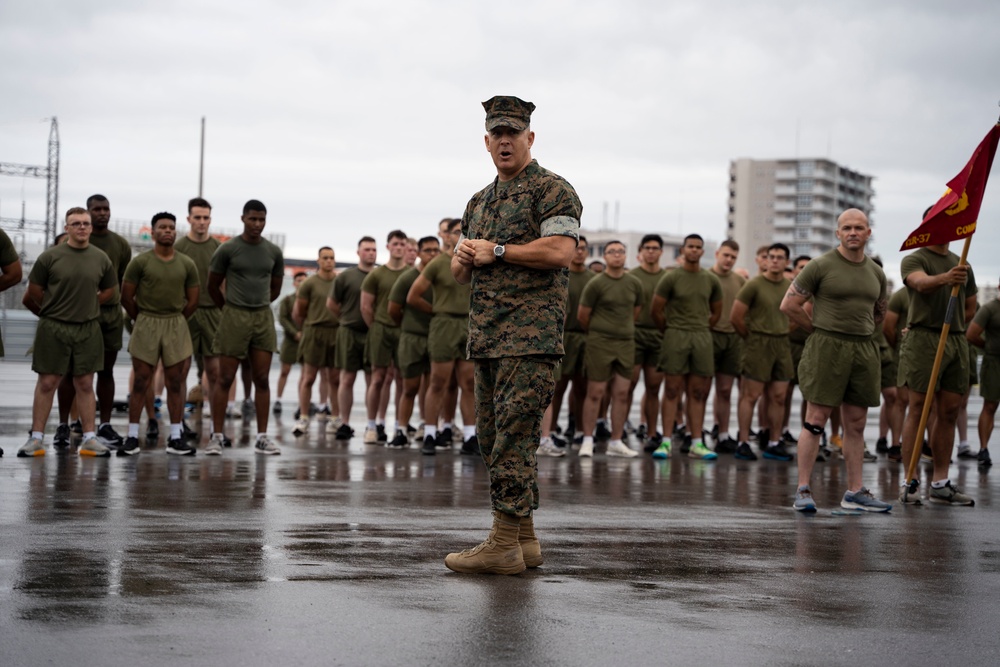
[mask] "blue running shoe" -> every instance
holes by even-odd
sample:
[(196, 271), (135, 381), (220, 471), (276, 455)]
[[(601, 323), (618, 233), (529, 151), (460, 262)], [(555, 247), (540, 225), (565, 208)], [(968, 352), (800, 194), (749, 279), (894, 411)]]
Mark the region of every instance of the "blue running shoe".
[(840, 506), (846, 509), (856, 509), (871, 512), (887, 512), (892, 509), (892, 505), (875, 498), (867, 488), (861, 487), (858, 491), (854, 492), (846, 491)]

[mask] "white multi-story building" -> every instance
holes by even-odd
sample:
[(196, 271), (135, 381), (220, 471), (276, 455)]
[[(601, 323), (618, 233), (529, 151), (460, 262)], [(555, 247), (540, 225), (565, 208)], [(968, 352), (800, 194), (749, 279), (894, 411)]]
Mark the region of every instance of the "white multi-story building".
[(740, 158), (730, 162), (729, 205), (727, 236), (739, 242), (741, 252), (737, 266), (756, 271), (753, 260), (756, 249), (760, 246), (780, 242), (789, 246), (793, 256), (805, 254), (815, 257), (837, 246), (835, 235), (837, 217), (847, 208), (857, 208), (865, 212), (872, 224), (873, 177), (847, 168), (825, 158), (759, 160)]

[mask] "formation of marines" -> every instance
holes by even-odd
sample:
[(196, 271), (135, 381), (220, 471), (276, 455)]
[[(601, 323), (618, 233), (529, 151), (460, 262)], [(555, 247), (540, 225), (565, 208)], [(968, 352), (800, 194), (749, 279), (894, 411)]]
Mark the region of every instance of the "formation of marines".
[[(976, 278), (944, 245), (908, 254), (902, 265), (904, 287), (890, 297), (884, 272), (864, 251), (872, 230), (864, 213), (850, 208), (838, 218), (837, 247), (818, 258), (796, 257), (780, 242), (757, 249), (759, 274), (751, 278), (734, 269), (741, 248), (731, 239), (720, 244), (710, 269), (701, 268), (705, 242), (697, 233), (686, 236), (675, 266), (662, 267), (663, 239), (654, 233), (642, 238), (633, 270), (624, 269), (629, 249), (620, 241), (605, 242), (599, 272), (592, 271), (586, 238), (579, 234), (582, 205), (571, 185), (531, 159), (533, 105), (512, 96), (486, 101), (486, 145), (497, 171), (496, 179), (472, 198), (461, 218), (441, 220), (438, 235), (415, 239), (396, 229), (385, 239), (389, 262), (376, 266), (378, 242), (368, 235), (358, 241), (356, 266), (337, 273), (333, 248), (319, 248), (315, 273), (295, 276), (295, 291), (278, 308), (283, 330), (279, 399), (293, 362), (302, 364), (294, 435), (310, 432), (315, 380), (321, 381), (327, 433), (345, 441), (356, 434), (350, 420), (357, 375), (365, 375), (365, 444), (404, 449), (415, 440), (424, 456), (451, 449), (457, 435), (461, 453), (481, 457), (489, 468), (493, 527), (485, 543), (446, 558), (446, 566), (460, 572), (515, 573), (543, 562), (531, 515), (538, 506), (536, 455), (689, 457), (709, 461), (728, 454), (740, 460), (798, 461), (794, 509), (816, 511), (810, 486), (814, 464), (840, 451), (848, 469), (844, 508), (882, 513), (892, 508), (861, 485), (861, 465), (878, 454), (908, 462), (925, 401), (934, 401), (924, 448), (933, 465), (927, 499), (955, 506), (975, 503), (948, 478), (956, 426), (976, 365), (969, 346), (983, 349), (978, 454), (962, 441), (957, 455), (990, 466), (988, 443), (1000, 397), (1000, 303), (993, 301), (976, 312)], [(64, 241), (41, 253), (30, 273), (23, 304), (39, 317), (31, 368), (38, 374), (30, 435), (17, 456), (45, 455), (44, 427), (57, 391), (60, 415), (53, 442), (57, 450), (71, 447), (70, 411), (79, 412), (82, 456), (138, 455), (139, 419), (160, 366), (170, 422), (166, 453), (219, 455), (232, 444), (223, 431), (232, 387), (242, 366), (254, 388), (255, 451), (265, 456), (281, 453), (267, 433), (270, 409), (269, 370), (278, 345), (272, 304), (279, 295), (285, 270), (282, 250), (263, 237), (268, 209), (256, 199), (242, 207), (243, 233), (223, 243), (210, 235), (211, 205), (200, 197), (188, 202), (189, 233), (178, 240), (175, 215), (162, 211), (151, 218), (153, 249), (134, 257), (126, 240), (108, 229), (110, 205), (106, 196), (96, 195), (66, 213)], [(211, 406), (211, 432), (200, 449), (184, 423), (185, 386), (193, 359)], [(115, 383), (112, 370), (128, 324), (133, 370), (125, 436), (110, 425)], [(930, 387), (930, 365), (944, 321), (950, 288), (958, 285), (962, 306), (954, 316), (939, 380)], [(21, 267), (9, 238), (0, 231), (0, 290), (21, 282)], [(862, 440), (868, 409), (884, 405), (884, 434), (872, 455)], [(788, 432), (795, 383), (805, 399), (800, 435)], [(922, 502), (916, 483), (900, 489), (901, 503)], [(709, 431), (704, 418), (714, 383), (714, 427)], [(738, 388), (736, 435), (731, 425), (733, 387)], [(636, 428), (627, 420), (640, 387)], [(568, 388), (567, 429), (558, 421)]]

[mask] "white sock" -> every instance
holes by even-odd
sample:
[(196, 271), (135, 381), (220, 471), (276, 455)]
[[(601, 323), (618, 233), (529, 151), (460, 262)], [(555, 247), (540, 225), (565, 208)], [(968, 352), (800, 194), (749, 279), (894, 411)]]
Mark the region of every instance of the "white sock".
[(937, 489), (944, 488), (950, 481), (949, 477), (945, 479), (938, 481), (932, 482), (931, 487)]
[(170, 423), (170, 439), (175, 440), (181, 439), (182, 435), (182, 425), (179, 423)]
[(473, 424), (472, 426), (463, 426), (463, 439), (466, 440), (476, 435), (476, 428)]
[(424, 424), (424, 434), (425, 438), (429, 436), (435, 438), (437, 434), (437, 430), (436, 426), (428, 425), (430, 424)]
[(31, 437), (35, 439), (42, 440), (43, 440), (44, 435), (42, 431), (32, 431), (31, 433)]
[(129, 423), (128, 428), (127, 437), (133, 437), (138, 438), (139, 434), (139, 423)]
[(594, 439), (593, 436), (584, 436), (582, 444), (583, 447), (587, 447), (592, 448), (594, 443)]
[(83, 432), (83, 440), (85, 441), (96, 437), (96, 433), (93, 431)]
[(372, 419), (371, 419), (369, 420), (368, 421), (368, 429), (372, 430), (376, 430), (376, 421)]
[(449, 429), (453, 428), (452, 427), (452, 423), (448, 422), (444, 422), (442, 425), (442, 430)]
[(259, 441), (260, 440), (266, 437), (266, 433), (257, 433), (256, 439)]
[(616, 447), (614, 448), (622, 447), (623, 445), (622, 440), (618, 439), (613, 439), (609, 442), (608, 446), (609, 448)]

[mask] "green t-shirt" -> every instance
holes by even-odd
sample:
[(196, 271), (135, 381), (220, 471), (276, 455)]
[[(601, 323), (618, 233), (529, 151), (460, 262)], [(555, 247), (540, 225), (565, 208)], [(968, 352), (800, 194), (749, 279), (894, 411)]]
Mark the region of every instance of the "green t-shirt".
[(160, 258), (150, 249), (135, 257), (127, 266), (124, 276), (124, 281), (136, 285), (135, 301), (139, 311), (146, 314), (164, 316), (181, 314), (187, 302), (187, 289), (199, 286), (200, 280), (195, 263), (186, 255), (175, 252), (174, 257), (168, 261)]
[(294, 341), (294, 335), (299, 332), (299, 328), (295, 323), (292, 315), (297, 294), (293, 293), (287, 295), (280, 300), (278, 311), (278, 321), (284, 333), (286, 339)]
[(643, 301), (639, 319), (635, 321), (635, 326), (642, 328), (657, 328), (652, 319), (651, 308), (654, 292), (657, 286), (665, 273), (665, 269), (660, 268), (654, 273), (650, 273), (640, 266), (638, 266), (627, 272), (639, 281), (643, 290)]
[(908, 288), (904, 286), (896, 291), (890, 298), (888, 304), (888, 310), (897, 314), (897, 320), (895, 330), (897, 348), (901, 339), (903, 329), (906, 328), (908, 322), (909, 300)]
[(794, 282), (798, 287), (813, 295), (813, 309), (812, 323), (814, 328), (848, 335), (869, 336), (875, 334), (874, 309), (877, 301), (887, 299), (887, 281), (881, 268), (869, 256), (857, 264), (848, 260), (835, 248), (807, 264), (796, 278)]
[[(389, 295), (389, 301), (402, 306), (403, 314), (401, 324), (401, 331), (425, 337), (428, 335), (432, 314), (423, 312), (408, 305), (406, 301), (411, 287), (420, 273), (416, 268), (410, 267), (399, 278), (393, 286)], [(433, 288), (429, 288), (422, 297), (433, 305)]]
[[(529, 355), (562, 355), (568, 275), (568, 269), (535, 269), (502, 261), (472, 269), (469, 317), (468, 354), (469, 359), (498, 358)], [(578, 237), (582, 205), (573, 187), (563, 178), (541, 167), (534, 159), (510, 181), (502, 182), (498, 178), (471, 198), (463, 214), (462, 235), (469, 239), (482, 239), (501, 244), (525, 245), (541, 238), (556, 236)]]
[(217, 238), (209, 237), (206, 241), (200, 242), (193, 241), (189, 237), (185, 236), (176, 241), (174, 245), (175, 251), (185, 254), (193, 260), (197, 268), (200, 280), (199, 307), (206, 307), (215, 308), (216, 306), (208, 291), (208, 277), (211, 258), (221, 243)]
[(36, 260), (29, 275), (29, 282), (43, 287), (43, 299), (39, 316), (65, 322), (80, 323), (91, 321), (99, 317), (100, 307), (97, 296), (98, 292), (118, 285), (113, 265), (107, 255), (94, 246), (78, 249), (64, 243), (43, 251)]
[(743, 287), (747, 281), (743, 276), (731, 271), (725, 275), (721, 275), (715, 272), (713, 267), (708, 270), (718, 278), (722, 287), (722, 308), (720, 318), (712, 328), (712, 331), (723, 333), (734, 333), (735, 330), (730, 321), (730, 313), (737, 294)]
[[(943, 326), (952, 287), (947, 285), (936, 288), (932, 293), (920, 293), (909, 287), (909, 309), (908, 326), (919, 327), (940, 330)], [(946, 273), (959, 264), (959, 256), (949, 251), (944, 256), (934, 252), (927, 248), (920, 248), (903, 258), (900, 268), (904, 284), (911, 273), (921, 271), (930, 276)], [(978, 293), (973, 269), (969, 267), (967, 283), (960, 288), (950, 331), (956, 333), (965, 332), (965, 316), (964, 307), (966, 298)]]
[(597, 274), (586, 268), (583, 272), (575, 272), (571, 270), (568, 273), (569, 280), (568, 285), (567, 307), (566, 318), (565, 331), (576, 332), (583, 332), (583, 329), (578, 319), (577, 314), (581, 296), (583, 291), (586, 286)]
[(700, 268), (696, 273), (682, 268), (676, 268), (666, 272), (656, 287), (655, 294), (661, 296), (668, 302), (665, 310), (667, 328), (694, 331), (708, 329), (711, 312), (711, 305), (722, 301), (722, 286), (717, 276), (709, 271)]
[(0, 231), (0, 267), (6, 267), (20, 260), (19, 255), (10, 238), (1, 228)]
[(1000, 356), (1000, 299), (993, 299), (978, 310), (973, 320), (975, 323), (983, 328), (983, 337), (985, 341), (984, 353), (989, 355)]
[(307, 303), (304, 318), (304, 326), (312, 326), (332, 328), (339, 325), (338, 319), (327, 307), (327, 300), (330, 294), (336, 275), (329, 279), (325, 279), (317, 273), (306, 279), (300, 286), (297, 293), (297, 299)]
[(588, 282), (580, 298), (580, 306), (592, 308), (589, 332), (616, 339), (627, 340), (633, 339), (635, 330), (634, 309), (644, 304), (644, 290), (641, 282), (630, 273), (626, 273), (618, 278), (613, 278), (604, 271)]
[(404, 264), (401, 268), (394, 270), (385, 265), (379, 266), (368, 274), (362, 284), (362, 291), (371, 294), (375, 297), (374, 310), (374, 321), (388, 327), (394, 328), (398, 326), (388, 315), (388, 305), (389, 295), (395, 283), (408, 267)]
[(459, 284), (451, 272), (451, 257), (442, 252), (430, 262), (424, 270), (423, 275), (433, 288), (434, 292), (433, 310), (434, 314), (444, 314), (461, 316), (468, 315), (470, 311), (470, 302), (471, 286)]
[(763, 275), (758, 275), (747, 282), (734, 298), (748, 306), (746, 324), (749, 332), (773, 335), (789, 334), (789, 321), (787, 316), (780, 311), (780, 305), (792, 282), (783, 276), (778, 282), (773, 282)]
[(360, 296), (362, 284), (369, 274), (356, 266), (339, 273), (334, 280), (329, 295), (333, 301), (340, 305), (340, 325), (361, 332), (367, 332), (368, 328), (363, 319), (360, 307)]
[(269, 306), (271, 302), (270, 289), (272, 277), (281, 277), (285, 271), (282, 250), (270, 241), (263, 239), (257, 244), (249, 244), (239, 235), (221, 244), (213, 256), (210, 265), (211, 272), (224, 276), (226, 282), (225, 297), (226, 302), (238, 307), (254, 309)]
[(105, 234), (99, 235), (93, 232), (89, 239), (89, 244), (96, 247), (105, 252), (111, 261), (118, 285), (115, 290), (111, 299), (104, 304), (105, 307), (120, 305), (120, 286), (123, 281), (125, 270), (132, 257), (132, 248), (125, 238), (109, 230)]

